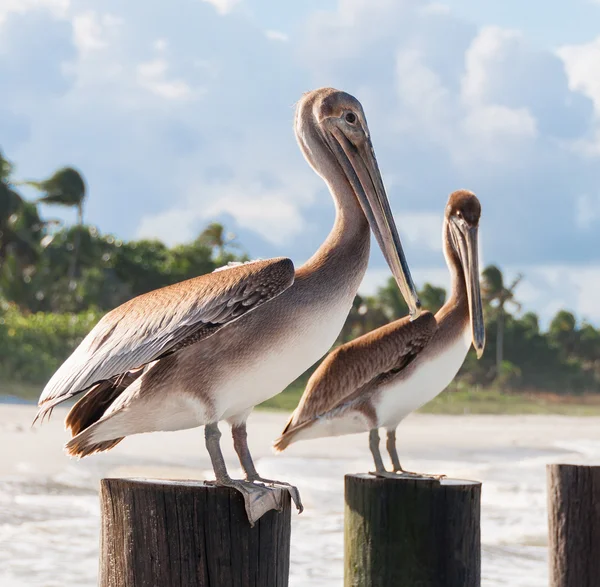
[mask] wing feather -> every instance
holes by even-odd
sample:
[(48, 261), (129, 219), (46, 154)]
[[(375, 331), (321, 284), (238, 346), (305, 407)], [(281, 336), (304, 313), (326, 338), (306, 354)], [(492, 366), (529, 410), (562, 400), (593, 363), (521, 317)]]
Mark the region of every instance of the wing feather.
[(294, 282), (294, 264), (285, 257), (235, 265), (139, 296), (123, 304), (105, 315), (52, 377), (41, 394), (39, 405), (59, 403), (60, 398), (67, 399), (99, 382), (140, 367), (191, 342), (197, 342), (285, 291)]
[(377, 329), (339, 347), (329, 354), (308, 381), (306, 389), (283, 434), (293, 431), (293, 429), (326, 413), (341, 407), (358, 396), (373, 381), (404, 369), (426, 346), (437, 328), (435, 317), (430, 312), (423, 312), (419, 318), (411, 322), (408, 317), (401, 319)]

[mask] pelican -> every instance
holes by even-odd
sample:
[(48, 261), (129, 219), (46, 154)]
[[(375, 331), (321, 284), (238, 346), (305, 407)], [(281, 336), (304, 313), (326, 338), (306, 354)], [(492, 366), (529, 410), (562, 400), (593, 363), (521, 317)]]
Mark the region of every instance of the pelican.
[[(107, 314), (52, 377), (40, 396), (38, 417), (43, 419), (57, 404), (79, 394), (84, 394), (68, 413), (65, 422), (73, 437), (66, 445), (67, 454), (80, 457), (110, 449), (128, 435), (205, 426), (205, 441), (218, 484), (240, 490), (251, 525), (265, 512), (278, 506), (268, 485), (288, 488), (300, 512), (302, 508), (297, 491), (287, 484), (262, 478), (255, 469), (247, 443), (246, 421), (254, 406), (277, 394), (327, 352), (341, 330), (368, 264), (371, 228), (412, 314), (417, 318), (420, 306), (399, 238), (374, 153), (363, 108), (355, 97), (329, 87), (306, 93), (296, 107), (295, 133), (304, 157), (328, 186), (335, 203), (336, 219), (330, 234), (313, 256), (295, 272), (290, 259), (276, 259), (231, 267), (137, 297)], [(231, 425), (234, 445), (246, 478), (238, 481), (229, 477), (221, 450), (218, 422), (225, 420)]]
[(461, 366), (472, 343), (479, 359), (484, 349), (485, 337), (479, 279), (478, 256), (478, 229), (481, 209), (479, 201), (472, 192), (461, 190), (451, 194), (446, 207), (443, 228), (444, 255), (451, 274), (451, 294), (445, 304), (434, 316), (429, 312), (424, 312), (414, 321), (403, 318), (375, 330), (339, 347), (328, 355), (309, 380), (300, 402), (274, 446), (276, 451), (281, 451), (291, 444), (300, 440), (370, 431), (369, 444), (375, 466), (375, 474), (383, 476), (389, 475), (384, 466), (379, 447), (379, 428), (387, 428), (387, 449), (391, 459), (394, 474), (410, 473), (402, 470), (396, 447), (396, 428), (406, 416), (441, 393), (453, 379)]

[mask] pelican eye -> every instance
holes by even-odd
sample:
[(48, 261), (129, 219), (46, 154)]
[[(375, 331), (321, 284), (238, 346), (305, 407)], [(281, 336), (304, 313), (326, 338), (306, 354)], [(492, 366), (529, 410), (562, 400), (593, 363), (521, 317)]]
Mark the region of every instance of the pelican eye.
[(357, 120), (356, 115), (352, 112), (347, 112), (345, 115), (345, 120), (350, 124), (354, 124), (356, 121)]

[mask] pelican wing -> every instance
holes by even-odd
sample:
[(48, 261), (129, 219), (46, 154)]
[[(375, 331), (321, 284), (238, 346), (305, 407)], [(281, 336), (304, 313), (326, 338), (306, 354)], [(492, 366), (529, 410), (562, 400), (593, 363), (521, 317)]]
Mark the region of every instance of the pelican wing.
[(411, 321), (407, 317), (379, 328), (339, 347), (328, 355), (309, 380), (305, 391), (298, 406), (292, 415), (282, 435), (293, 433), (294, 429), (331, 411), (342, 407), (360, 396), (373, 383), (401, 371), (419, 354), (428, 343), (437, 328), (436, 320), (430, 312), (423, 312), (418, 319)]
[(223, 267), (214, 272), (150, 292), (130, 300), (105, 315), (52, 377), (41, 394), (39, 405), (44, 411), (99, 382), (131, 371), (210, 335), (283, 292), (294, 282), (294, 265), (288, 258), (276, 258)]

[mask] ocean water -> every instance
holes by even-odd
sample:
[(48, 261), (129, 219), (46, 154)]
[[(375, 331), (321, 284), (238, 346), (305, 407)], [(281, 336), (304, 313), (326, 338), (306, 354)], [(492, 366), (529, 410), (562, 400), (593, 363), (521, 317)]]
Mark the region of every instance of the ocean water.
[[(0, 586), (5, 587), (60, 587), (67, 585), (90, 587), (97, 584), (97, 569), (99, 518), (97, 487), (103, 472), (100, 458), (98, 466), (89, 458), (86, 468), (67, 460), (64, 470), (52, 476), (37, 476), (30, 468), (19, 475), (0, 479)], [(547, 447), (534, 449), (519, 447), (480, 450), (475, 446), (469, 450), (451, 451), (447, 459), (422, 459), (418, 462), (433, 471), (451, 471), (454, 477), (482, 480), (482, 558), (483, 585), (487, 587), (546, 587), (547, 580), (545, 464), (554, 458), (582, 455), (589, 457), (600, 457), (600, 442), (589, 441), (550, 443)], [(295, 458), (282, 456), (261, 458), (258, 464), (263, 475), (289, 480), (300, 487), (306, 509), (302, 515), (293, 515), (293, 524), (290, 584), (294, 587), (330, 587), (343, 585), (343, 476), (345, 472), (364, 470), (368, 464), (363, 459)]]

